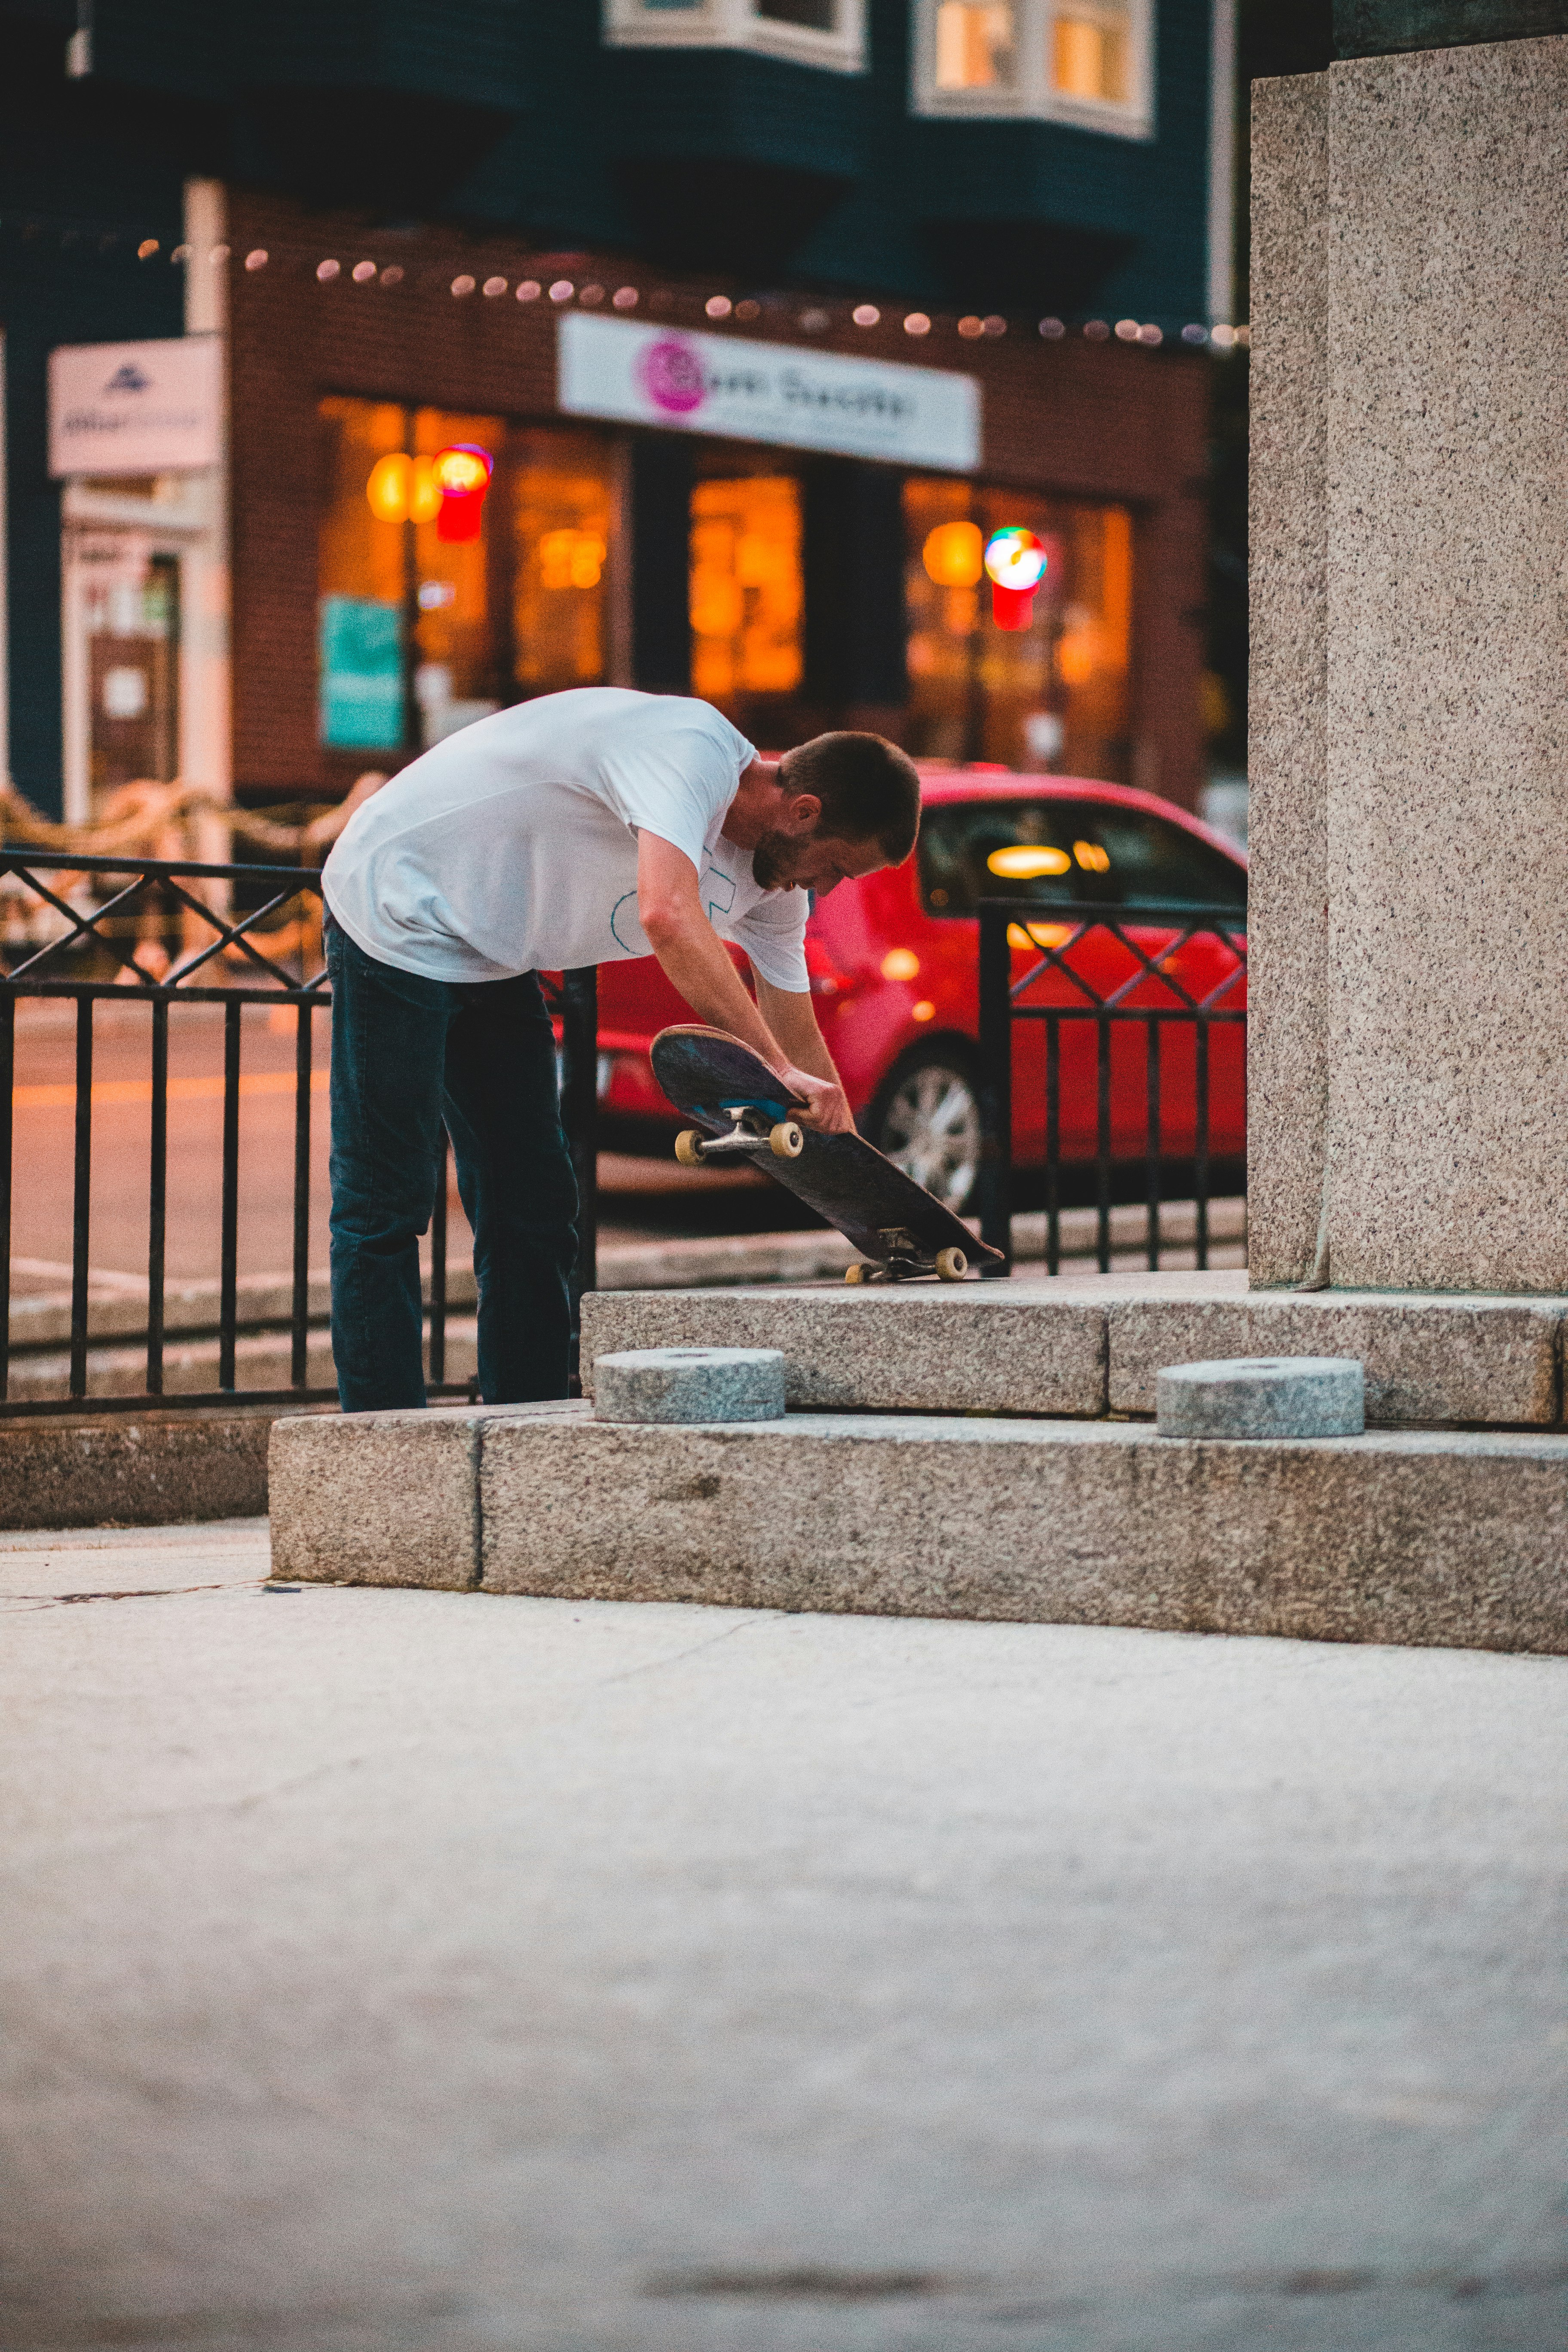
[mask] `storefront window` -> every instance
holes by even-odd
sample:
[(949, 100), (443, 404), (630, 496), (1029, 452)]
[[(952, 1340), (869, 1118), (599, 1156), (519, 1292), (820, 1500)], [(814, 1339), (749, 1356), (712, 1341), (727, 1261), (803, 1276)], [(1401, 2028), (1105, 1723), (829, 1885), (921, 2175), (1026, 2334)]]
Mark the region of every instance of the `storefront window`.
[(320, 732), (323, 744), (342, 748), (396, 750), (405, 742), (405, 672), (404, 656), (407, 567), (404, 523), (367, 498), (367, 486), (382, 461), (406, 448), (406, 412), (396, 404), (330, 398), (320, 404), (329, 444), (329, 488), (320, 541)]
[[(321, 740), (334, 748), (390, 751), (425, 749), (521, 696), (601, 682), (606, 671), (606, 578), (610, 550), (611, 480), (607, 444), (591, 433), (510, 429), (500, 417), (332, 397), (320, 404), (330, 444), (328, 499), (320, 543)], [(458, 522), (442, 488), (442, 454), (455, 449), (476, 457), (480, 488)]]
[(599, 683), (606, 673), (607, 572), (612, 526), (612, 485), (606, 445), (593, 436), (540, 430), (515, 436), (512, 472), (515, 505), (515, 569), (513, 591), (514, 679), (522, 692), (540, 693)]
[[(910, 748), (918, 757), (995, 761), (1008, 767), (1129, 781), (1128, 703), (1131, 596), (1131, 523), (1124, 509), (1068, 504), (938, 478), (915, 478), (905, 486)], [(1044, 541), (1049, 560), (1027, 629), (998, 629), (980, 558), (989, 535), (1009, 524), (1022, 524)]]
[(701, 480), (693, 488), (690, 537), (690, 618), (693, 635), (692, 691), (736, 718), (750, 698), (787, 695), (799, 689), (804, 668), (802, 513), (800, 485), (792, 476), (764, 476)]

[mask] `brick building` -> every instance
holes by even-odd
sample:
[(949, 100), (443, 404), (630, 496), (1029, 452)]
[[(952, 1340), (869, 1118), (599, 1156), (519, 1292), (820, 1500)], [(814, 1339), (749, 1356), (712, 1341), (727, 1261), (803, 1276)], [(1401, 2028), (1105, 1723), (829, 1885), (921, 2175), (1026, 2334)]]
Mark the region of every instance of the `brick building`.
[[(58, 510), (155, 547), (175, 599), (200, 562), (227, 574), (232, 618), (231, 730), (208, 729), (208, 776), (256, 803), (323, 798), (520, 696), (602, 680), (706, 694), (770, 748), (831, 723), (874, 724), (927, 758), (977, 759), (1133, 781), (1191, 804), (1200, 786), (1208, 329), (1224, 320), (1228, 246), (1226, 0), (560, 0), (424, 10), (447, 35), (424, 58), (393, 0), (331, 57), (296, 27), (261, 89), (237, 52), (174, 40), (155, 0), (100, 0), (119, 94), (159, 89), (163, 138), (230, 163), (183, 268), (209, 291), (200, 325), (226, 341), (226, 436), (197, 531), (191, 478), (65, 480)], [(58, 667), (12, 662), (17, 781), (41, 803), (85, 809), (115, 776), (101, 658), (66, 598)], [(978, 551), (1005, 525), (1036, 531), (1050, 558), (1028, 627), (997, 627)], [(43, 452), (13, 429), (9, 469), (37, 530)], [(477, 452), (483, 498), (443, 497), (444, 451)], [(211, 704), (215, 655), (187, 592), (179, 625)], [(53, 697), (67, 755), (52, 775), (37, 705)], [(189, 771), (190, 728), (138, 749)]]

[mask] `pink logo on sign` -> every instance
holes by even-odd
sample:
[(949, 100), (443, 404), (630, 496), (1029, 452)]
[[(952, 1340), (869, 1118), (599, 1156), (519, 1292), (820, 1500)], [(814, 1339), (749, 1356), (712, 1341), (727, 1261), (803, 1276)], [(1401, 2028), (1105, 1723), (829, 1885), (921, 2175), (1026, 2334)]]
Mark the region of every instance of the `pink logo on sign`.
[(643, 390), (655, 405), (667, 413), (683, 415), (695, 411), (702, 404), (706, 391), (700, 357), (689, 342), (670, 335), (653, 343), (642, 353), (637, 366)]

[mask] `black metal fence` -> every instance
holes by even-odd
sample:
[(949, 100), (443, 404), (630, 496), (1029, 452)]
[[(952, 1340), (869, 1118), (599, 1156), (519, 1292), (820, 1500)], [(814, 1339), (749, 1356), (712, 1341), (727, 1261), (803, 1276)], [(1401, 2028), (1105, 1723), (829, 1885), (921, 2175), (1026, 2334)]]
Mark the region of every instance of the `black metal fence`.
[[(173, 862), (121, 856), (39, 855), (0, 850), (0, 1413), (11, 1415), (329, 1401), (336, 1390), (310, 1384), (312, 1097), (320, 1055), (315, 1024), (331, 1002), (321, 952), (321, 873), (294, 867)], [(31, 1171), (15, 1163), (17, 1005), (53, 998), (75, 1006), (68, 1394), (21, 1399), (11, 1395), (13, 1202)], [(150, 1089), (144, 1390), (135, 1394), (89, 1394), (95, 1013), (105, 1003), (147, 1007)], [(165, 1389), (171, 1008), (193, 1003), (222, 1008), (223, 1049), (216, 1390)], [(293, 1015), (289, 1385), (248, 1390), (238, 1387), (242, 1014), (256, 1005)], [(581, 1191), (581, 1238), (573, 1303), (594, 1284), (595, 1250), (596, 974), (591, 968), (544, 983), (561, 1034), (562, 1114)], [(447, 1381), (447, 1150), (444, 1137), (432, 1220), (428, 1310), (429, 1392), (466, 1398), (471, 1383)]]
[[(1135, 1175), (1145, 1213), (1143, 1255), (1151, 1271), (1160, 1267), (1163, 1247), (1161, 1213), (1173, 1169), (1195, 1208), (1195, 1265), (1208, 1266), (1212, 1191), (1215, 1034), (1237, 1034), (1223, 1075), (1224, 1142), (1231, 1142), (1238, 1107), (1245, 1132), (1246, 918), (1234, 908), (1146, 908), (990, 898), (980, 901), (979, 1009), (983, 1152), (978, 1196), (982, 1239), (1004, 1254), (995, 1274), (1011, 1269), (1016, 1115), (1019, 1108), (1016, 1048), (1025, 1027), (1040, 1031), (1047, 1271), (1060, 1270), (1063, 1170), (1076, 1162), (1092, 1180), (1097, 1211), (1096, 1259), (1101, 1272), (1111, 1266), (1113, 1193)], [(1074, 1069), (1075, 1087), (1093, 1087), (1092, 1150), (1067, 1152), (1063, 1138), (1064, 1049), (1092, 1037), (1092, 1070)], [(1142, 1149), (1127, 1146), (1125, 1108), (1142, 1060)], [(1206, 964), (1208, 983), (1197, 993), (1186, 983), (1194, 964)], [(1030, 959), (1015, 978), (1015, 952)]]

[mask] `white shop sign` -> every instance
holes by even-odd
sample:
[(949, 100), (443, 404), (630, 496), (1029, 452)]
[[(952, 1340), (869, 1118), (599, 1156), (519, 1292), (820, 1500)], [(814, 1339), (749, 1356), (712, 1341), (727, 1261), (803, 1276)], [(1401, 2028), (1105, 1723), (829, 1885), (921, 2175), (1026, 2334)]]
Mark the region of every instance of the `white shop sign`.
[(980, 462), (980, 387), (977, 379), (960, 373), (818, 352), (753, 340), (568, 312), (559, 321), (558, 403), (563, 411), (690, 432), (958, 471), (973, 470)]
[(55, 478), (100, 475), (130, 476), (204, 469), (217, 464), (220, 450), (221, 350), (217, 335), (200, 335), (143, 341), (57, 347), (49, 355), (50, 475)]

